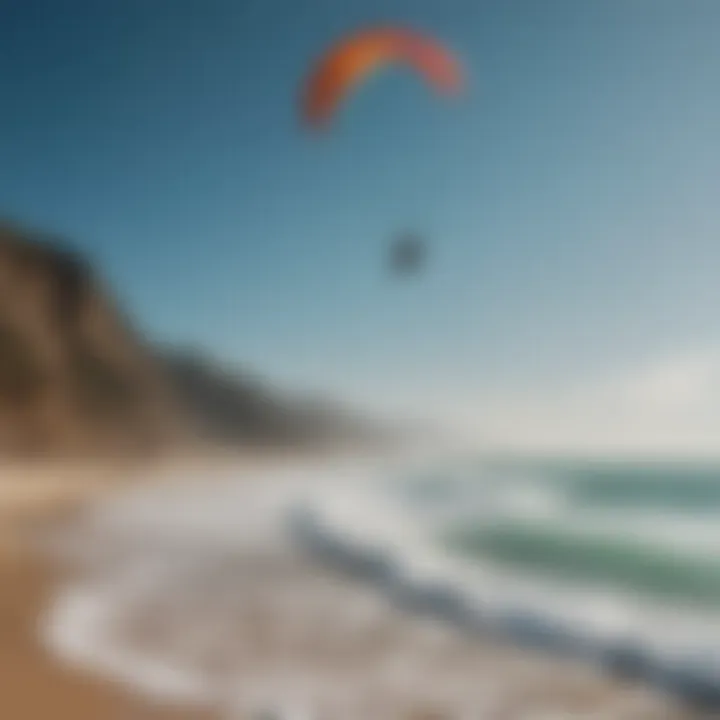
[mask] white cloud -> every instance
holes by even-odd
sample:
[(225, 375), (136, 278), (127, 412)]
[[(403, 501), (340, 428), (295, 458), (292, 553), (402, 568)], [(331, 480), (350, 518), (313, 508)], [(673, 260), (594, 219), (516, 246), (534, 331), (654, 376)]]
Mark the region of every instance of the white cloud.
[(699, 352), (689, 352), (645, 363), (567, 387), (559, 391), (539, 391), (521, 396), (511, 393), (500, 393), (477, 403), (472, 412), (472, 422), (466, 416), (463, 425), (471, 427), (473, 437), (492, 447), (517, 448), (539, 451), (621, 452), (720, 455), (720, 348)]

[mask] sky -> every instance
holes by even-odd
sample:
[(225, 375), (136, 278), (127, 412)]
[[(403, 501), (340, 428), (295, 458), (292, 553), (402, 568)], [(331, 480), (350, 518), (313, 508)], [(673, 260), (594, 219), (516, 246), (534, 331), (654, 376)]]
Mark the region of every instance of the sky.
[[(715, 0), (347, 0), (6, 0), (0, 4), (0, 71), (4, 99), (0, 122), (0, 215), (67, 237), (96, 261), (117, 294), (153, 338), (198, 345), (288, 387), (325, 392), (381, 413), (440, 417), (487, 442), (536, 445), (701, 442), (711, 446), (720, 435), (720, 202), (720, 42), (720, 4)], [(319, 53), (346, 31), (375, 22), (401, 23), (432, 34), (459, 56), (467, 77), (467, 92), (455, 103), (439, 98), (408, 70), (388, 67), (350, 96), (329, 133), (318, 139), (299, 124), (297, 100), (302, 81)], [(389, 278), (383, 261), (390, 239), (407, 228), (424, 234), (432, 260), (423, 275), (400, 283)]]

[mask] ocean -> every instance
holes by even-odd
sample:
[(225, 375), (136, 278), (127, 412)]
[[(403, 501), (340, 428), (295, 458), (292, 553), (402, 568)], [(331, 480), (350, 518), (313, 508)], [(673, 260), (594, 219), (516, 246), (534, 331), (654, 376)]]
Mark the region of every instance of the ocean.
[[(363, 575), (366, 584), (413, 613), (427, 613), (462, 626), (463, 633), (487, 633), (614, 668), (673, 691), (720, 706), (720, 490), (720, 466), (674, 463), (464, 458), (446, 457), (414, 463), (346, 462), (262, 474), (253, 481), (231, 469), (139, 489), (96, 507), (75, 534), (74, 552), (85, 554), (86, 576), (62, 589), (48, 614), (44, 632), (48, 644), (65, 659), (124, 679), (152, 694), (205, 698), (209, 687), (174, 651), (154, 649), (154, 656), (110, 629), (133, 623), (153, 606), (163, 619), (179, 618), (169, 637), (208, 626), (206, 642), (229, 644), (228, 628), (238, 627), (237, 615), (250, 588), (246, 571), (232, 570), (238, 558), (279, 552), (282, 546), (338, 566), (347, 574)], [(188, 603), (203, 589), (207, 610), (175, 608), (177, 602)]]
[(510, 626), (513, 633), (550, 644), (551, 637), (581, 648), (594, 659), (622, 648), (655, 662), (655, 674), (662, 674), (671, 667), (702, 665), (704, 675), (720, 668), (720, 466), (686, 463), (540, 460), (456, 461), (450, 460), (378, 478), (356, 496), (344, 489), (335, 497), (316, 500), (317, 521), (338, 539), (367, 548), (392, 562), (395, 575), (408, 583), (456, 594), (483, 615), (483, 623), (490, 627)]
[(465, 557), (489, 561), (520, 571), (633, 596), (651, 601), (675, 601), (691, 610), (720, 610), (720, 468), (691, 468), (641, 465), (580, 465), (526, 468), (518, 476), (486, 484), (489, 500), (477, 515), (449, 522), (440, 540)]

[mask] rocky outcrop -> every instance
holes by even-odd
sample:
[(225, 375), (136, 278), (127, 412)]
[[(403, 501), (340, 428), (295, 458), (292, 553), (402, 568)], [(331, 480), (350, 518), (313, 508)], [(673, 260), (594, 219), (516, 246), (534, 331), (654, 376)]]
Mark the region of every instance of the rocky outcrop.
[(188, 435), (183, 410), (174, 399), (161, 371), (144, 341), (116, 307), (104, 285), (84, 259), (60, 243), (4, 225), (0, 229), (0, 454), (151, 453), (179, 442)]
[(104, 282), (82, 257), (62, 243), (6, 224), (0, 226), (0, 456), (15, 455), (104, 454), (142, 454), (203, 445), (240, 447), (250, 445), (311, 445), (370, 439), (374, 435), (367, 426), (327, 406), (295, 402), (240, 373), (221, 369), (218, 363), (201, 353), (158, 347), (137, 331), (116, 305)]

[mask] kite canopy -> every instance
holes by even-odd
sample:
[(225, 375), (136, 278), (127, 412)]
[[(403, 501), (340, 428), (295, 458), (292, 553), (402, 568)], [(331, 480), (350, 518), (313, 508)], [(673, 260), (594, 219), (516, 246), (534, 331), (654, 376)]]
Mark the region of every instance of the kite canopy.
[(346, 37), (330, 48), (320, 59), (307, 81), (302, 102), (302, 116), (311, 127), (322, 128), (329, 124), (338, 107), (349, 92), (375, 70), (384, 65), (392, 63), (402, 63), (410, 66), (423, 76), (429, 85), (442, 94), (454, 94), (460, 91), (463, 83), (459, 65), (455, 57), (435, 40), (403, 28), (382, 27), (361, 31)]

